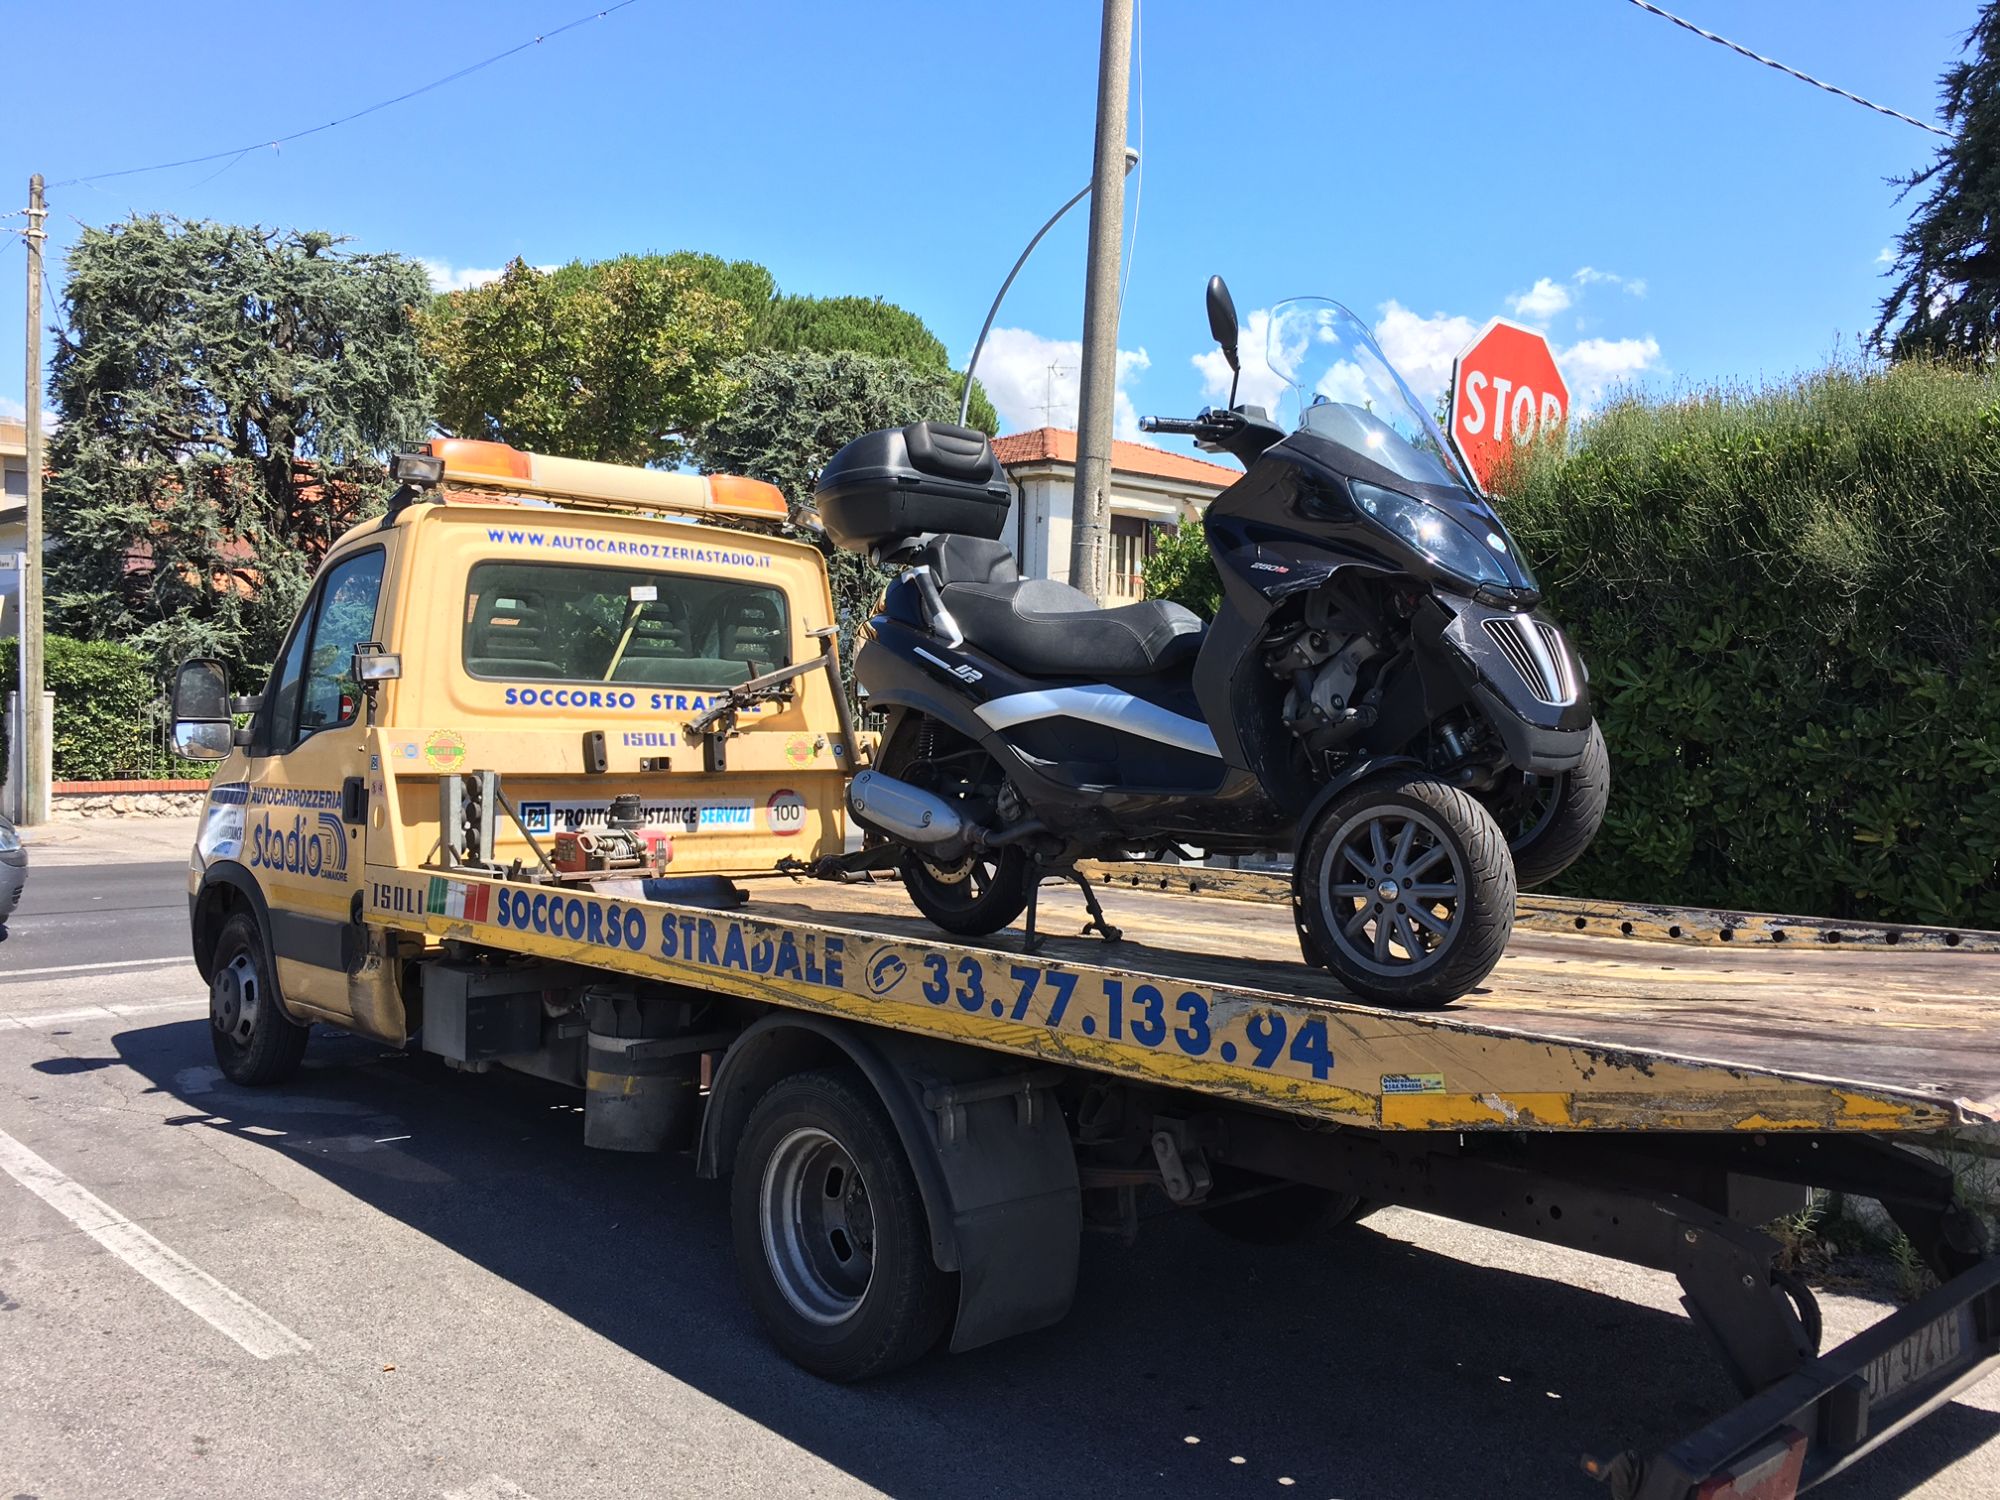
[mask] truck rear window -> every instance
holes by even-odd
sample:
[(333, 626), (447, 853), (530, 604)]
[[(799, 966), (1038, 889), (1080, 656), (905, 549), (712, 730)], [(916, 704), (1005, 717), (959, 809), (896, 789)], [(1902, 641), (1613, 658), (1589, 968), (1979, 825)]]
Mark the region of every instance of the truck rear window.
[(789, 663), (790, 629), (784, 594), (771, 586), (637, 569), (494, 561), (475, 564), (468, 579), (462, 642), (462, 663), (471, 676), (484, 679), (646, 683), (688, 687), (726, 686)]

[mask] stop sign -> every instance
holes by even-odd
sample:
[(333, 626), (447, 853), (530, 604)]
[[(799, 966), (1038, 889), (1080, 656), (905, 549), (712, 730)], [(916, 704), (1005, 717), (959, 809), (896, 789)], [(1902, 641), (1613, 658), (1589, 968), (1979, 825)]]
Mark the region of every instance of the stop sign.
[(1482, 489), (1487, 489), (1509, 446), (1531, 440), (1538, 432), (1562, 428), (1569, 410), (1569, 393), (1546, 338), (1538, 331), (1495, 317), (1454, 359), (1448, 431), (1452, 446)]

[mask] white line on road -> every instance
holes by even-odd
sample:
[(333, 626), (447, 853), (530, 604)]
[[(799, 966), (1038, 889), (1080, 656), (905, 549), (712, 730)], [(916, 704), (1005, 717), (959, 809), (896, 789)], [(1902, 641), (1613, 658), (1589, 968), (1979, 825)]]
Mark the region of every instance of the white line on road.
[(164, 968), (193, 967), (192, 957), (173, 957), (100, 962), (0, 971), (0, 981), (29, 977), (63, 975), (95, 971), (142, 968)]
[(0, 1014), (0, 1031), (38, 1028), (90, 1020), (119, 1020), (174, 1011), (205, 1011), (210, 1003), (205, 997), (192, 996), (184, 999), (138, 1004), (121, 1004), (19, 1013), (11, 1016)]
[(200, 1269), (6, 1133), (0, 1131), (0, 1168), (59, 1212), (108, 1251), (260, 1360), (312, 1351), (309, 1342)]

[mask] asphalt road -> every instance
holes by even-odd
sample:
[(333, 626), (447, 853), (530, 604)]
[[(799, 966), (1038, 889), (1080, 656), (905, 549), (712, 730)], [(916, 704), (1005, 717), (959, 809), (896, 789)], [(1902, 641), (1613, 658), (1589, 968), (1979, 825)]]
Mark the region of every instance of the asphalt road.
[(31, 855), (29, 878), (20, 906), (9, 923), (7, 940), (0, 944), (0, 985), (24, 970), (39, 970), (89, 962), (113, 962), (185, 957), (188, 951), (186, 860), (91, 866), (48, 864)]
[[(1061, 1327), (856, 1388), (834, 1388), (794, 1370), (764, 1343), (734, 1285), (724, 1187), (695, 1179), (687, 1161), (587, 1152), (573, 1096), (530, 1079), (452, 1074), (429, 1059), (318, 1031), (302, 1078), (279, 1091), (238, 1091), (212, 1068), (200, 985), (170, 912), (183, 911), (179, 865), (151, 877), (82, 868), (40, 887), (48, 948), (1, 951), (0, 1080), (0, 1497), (336, 1497), (935, 1496), (1593, 1497), (1576, 1456), (1665, 1443), (1735, 1399), (1664, 1277), (1392, 1209), (1294, 1248), (1248, 1252), (1187, 1219), (1153, 1225), (1133, 1244), (1087, 1241), (1078, 1307)], [(1989, 1382), (1818, 1495), (1968, 1497), (2000, 1494), (2000, 1382)], [(1830, 1341), (1879, 1316), (1878, 1303), (1826, 1296)], [(119, 958), (171, 955), (158, 964), (21, 973)]]

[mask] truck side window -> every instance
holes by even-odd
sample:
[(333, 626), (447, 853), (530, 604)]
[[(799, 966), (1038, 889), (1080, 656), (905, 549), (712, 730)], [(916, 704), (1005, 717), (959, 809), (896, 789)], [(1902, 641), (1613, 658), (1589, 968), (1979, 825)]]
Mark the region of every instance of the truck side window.
[(297, 729), (293, 744), (318, 731), (353, 722), (359, 702), (359, 691), (351, 676), (351, 660), (355, 646), (372, 639), (384, 565), (384, 551), (375, 548), (342, 561), (323, 580), (300, 685)]

